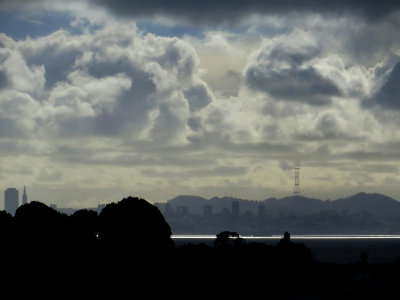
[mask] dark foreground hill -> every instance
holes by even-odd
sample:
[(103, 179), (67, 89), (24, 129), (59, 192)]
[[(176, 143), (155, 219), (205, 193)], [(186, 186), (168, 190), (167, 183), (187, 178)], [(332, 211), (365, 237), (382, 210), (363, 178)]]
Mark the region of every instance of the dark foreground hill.
[(225, 231), (218, 233), (213, 246), (187, 244), (176, 248), (171, 240), (171, 228), (157, 208), (143, 199), (129, 197), (119, 202), (107, 205), (99, 216), (94, 211), (81, 210), (70, 216), (64, 215), (39, 202), (32, 202), (19, 208), (14, 218), (5, 212), (0, 212), (1, 268), (3, 297), (26, 298), (105, 298), (120, 299), (124, 298), (143, 299), (279, 299), (300, 298), (331, 299), (381, 299), (396, 293), (400, 276), (400, 265), (396, 263), (385, 265), (368, 265), (368, 253), (361, 253), (359, 262), (347, 265), (324, 264), (314, 261), (311, 251), (302, 244), (293, 243), (288, 232), (275, 246), (244, 241), (237, 232)]

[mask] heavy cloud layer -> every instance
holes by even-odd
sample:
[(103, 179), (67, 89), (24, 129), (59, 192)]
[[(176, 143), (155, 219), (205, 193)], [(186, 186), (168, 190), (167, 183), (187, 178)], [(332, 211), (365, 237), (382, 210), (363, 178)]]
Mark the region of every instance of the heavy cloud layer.
[(316, 38), (304, 32), (294, 32), (289, 35), (268, 43), (254, 56), (253, 60), (247, 67), (245, 71), (246, 82), (249, 87), (258, 90), (264, 91), (272, 96), (283, 100), (307, 102), (311, 104), (326, 104), (330, 102), (330, 97), (335, 96), (339, 96), (341, 92), (334, 82), (320, 73), (315, 67), (318, 58), (323, 49)]
[(121, 0), (113, 1), (103, 0), (97, 1), (90, 1), (94, 6), (101, 6), (111, 11), (120, 16), (145, 16), (164, 15), (173, 17), (192, 22), (215, 23), (231, 23), (242, 19), (253, 14), (265, 14), (269, 15), (294, 12), (299, 13), (309, 12), (313, 13), (342, 14), (355, 14), (372, 19), (381, 18), (400, 8), (400, 4), (396, 1), (377, 1), (371, 0), (367, 1), (357, 0), (322, 1), (320, 0), (298, 1), (294, 0), (272, 1), (253, 0), (247, 1), (234, 0), (210, 1), (188, 1), (182, 0), (160, 1), (140, 1), (142, 0), (132, 1)]
[[(253, 193), (239, 196), (257, 198), (287, 194), (293, 184), (290, 172), (294, 160), (301, 159), (306, 173), (306, 190), (316, 193), (363, 190), (377, 186), (396, 187), (400, 181), (396, 172), (400, 141), (398, 113), (398, 93), (400, 42), (397, 36), (398, 18), (392, 9), (397, 5), (384, 2), (379, 10), (372, 2), (353, 15), (351, 10), (361, 2), (339, 2), (336, 9), (310, 0), (300, 9), (296, 1), (288, 10), (276, 2), (232, 2), (223, 10), (221, 2), (215, 3), (215, 15), (205, 13), (213, 7), (210, 1), (192, 12), (193, 2), (186, 2), (178, 9), (175, 1), (143, 4), (141, 11), (133, 10), (141, 1), (130, 2), (120, 13), (118, 7), (122, 2), (105, 2), (92, 4), (93, 9), (106, 8), (106, 12), (117, 12), (112, 19), (86, 25), (80, 18), (74, 19), (75, 26), (83, 26), (74, 33), (62, 30), (36, 38), (17, 41), (5, 34), (0, 34), (0, 159), (2, 166), (0, 177), (9, 172), (39, 183), (79, 186), (94, 190), (99, 186), (115, 191), (121, 187), (144, 191), (153, 199), (162, 200), (180, 193), (213, 192), (234, 189)], [(196, 36), (164, 37), (138, 29), (133, 22), (124, 18), (116, 22), (115, 15), (134, 16), (164, 15), (177, 17), (171, 21), (215, 22), (236, 21), (253, 12), (266, 13), (268, 3), (270, 12), (319, 11), (328, 13), (323, 16), (313, 13), (291, 19), (280, 16), (269, 21), (275, 31), (256, 18), (242, 31), (217, 28)], [(340, 18), (328, 16), (332, 12), (345, 12)], [(372, 23), (360, 16), (375, 17)], [(244, 4), (242, 11), (230, 9)]]

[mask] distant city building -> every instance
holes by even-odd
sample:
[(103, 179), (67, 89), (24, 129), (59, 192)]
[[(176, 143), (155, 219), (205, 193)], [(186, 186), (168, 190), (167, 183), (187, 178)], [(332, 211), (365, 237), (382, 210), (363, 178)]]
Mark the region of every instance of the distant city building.
[(170, 215), (174, 213), (174, 211), (170, 203), (166, 203), (165, 207), (165, 211), (166, 215)]
[(97, 213), (100, 214), (103, 209), (106, 205), (107, 204), (98, 204), (97, 209)]
[(203, 216), (207, 218), (211, 217), (212, 215), (212, 205), (206, 204), (208, 205), (204, 205), (203, 208)]
[(26, 188), (24, 184), (24, 188), (22, 197), (22, 201), (21, 205), (27, 204), (27, 197)]
[(239, 217), (239, 202), (237, 201), (233, 201), (232, 204), (232, 216), (235, 218)]
[(17, 189), (15, 188), (7, 188), (4, 192), (4, 207), (7, 212), (14, 216), (16, 211), (18, 207), (19, 201), (19, 193)]
[(56, 210), (61, 213), (65, 214), (69, 216), (74, 214), (75, 212), (79, 210), (80, 209), (72, 208), (57, 208)]
[(258, 216), (261, 217), (265, 215), (265, 206), (262, 204), (261, 203), (258, 207)]
[(179, 213), (181, 215), (188, 215), (189, 211), (187, 206), (181, 206), (177, 207), (177, 213)]
[(230, 216), (230, 214), (231, 214), (229, 209), (227, 207), (223, 207), (221, 213), (223, 216)]

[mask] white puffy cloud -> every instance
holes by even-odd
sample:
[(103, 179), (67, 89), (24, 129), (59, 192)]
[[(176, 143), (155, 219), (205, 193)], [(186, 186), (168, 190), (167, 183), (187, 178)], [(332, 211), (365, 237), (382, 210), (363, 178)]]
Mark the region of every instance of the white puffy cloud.
[(35, 94), (43, 89), (46, 80), (45, 77), (45, 68), (41, 65), (28, 65), (21, 54), (16, 48), (16, 44), (5, 36), (3, 34), (0, 38), (4, 47), (0, 48), (0, 58), (1, 64), (0, 71), (2, 74), (3, 79), (2, 88), (7, 88), (23, 92), (27, 92), (33, 94)]
[(5, 90), (0, 93), (0, 139), (3, 138), (11, 139), (26, 138), (35, 134), (36, 126), (35, 118), (40, 116), (40, 107), (38, 104), (29, 94), (12, 90)]
[(210, 87), (215, 95), (221, 95), (222, 97), (237, 96), (243, 82), (242, 71), (247, 63), (247, 58), (250, 53), (258, 48), (261, 38), (251, 33), (244, 36), (225, 31), (216, 31), (206, 31), (202, 37), (184, 36), (184, 40), (188, 41), (196, 50), (200, 59), (200, 67), (204, 74), (202, 74), (204, 79)]
[(198, 59), (195, 51), (189, 44), (176, 38), (166, 38), (138, 33), (134, 24), (119, 24), (108, 25), (93, 32), (73, 35), (64, 31), (59, 31), (41, 38), (15, 42), (3, 35), (2, 42), (11, 46), (3, 48), (1, 54), (2, 58), (3, 90), (12, 90), (28, 93), (40, 110), (40, 126), (52, 125), (50, 132), (68, 136), (74, 135), (101, 136), (105, 135), (135, 139), (158, 140), (162, 143), (179, 142), (184, 144), (190, 129), (187, 123), (192, 111), (200, 110), (212, 101), (213, 95), (199, 75), (197, 67)]
[(361, 65), (348, 65), (345, 57), (341, 57), (341, 49), (333, 49), (331, 44), (327, 45), (320, 38), (320, 33), (296, 29), (290, 33), (286, 33), (265, 41), (259, 50), (252, 55), (245, 69), (244, 74), (247, 86), (252, 89), (267, 93), (278, 100), (303, 102), (313, 105), (329, 105), (334, 97), (363, 97), (370, 92), (371, 80), (365, 67)]

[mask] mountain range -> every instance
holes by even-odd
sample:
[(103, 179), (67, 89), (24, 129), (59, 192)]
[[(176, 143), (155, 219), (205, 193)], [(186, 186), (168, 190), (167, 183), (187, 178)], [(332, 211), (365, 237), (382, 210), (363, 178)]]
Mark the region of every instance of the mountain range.
[[(263, 206), (265, 215), (279, 216), (280, 215), (297, 215), (302, 216), (325, 211), (334, 211), (341, 214), (366, 213), (378, 216), (400, 216), (400, 202), (394, 199), (384, 195), (376, 193), (365, 193), (361, 192), (352, 196), (335, 200), (323, 200), (301, 196), (290, 196), (279, 199), (275, 198), (269, 198), (263, 201), (247, 200), (230, 197), (215, 197), (208, 199), (197, 196), (181, 195), (167, 201), (169, 208), (175, 210), (184, 208), (189, 214), (203, 214), (204, 205), (211, 205), (213, 213), (219, 213), (223, 211), (231, 211), (233, 201), (239, 202), (239, 209), (240, 215), (249, 212), (256, 214), (259, 212), (259, 207)], [(166, 209), (166, 204), (158, 204), (161, 209)]]
[[(215, 197), (208, 199), (197, 196), (182, 195), (171, 199), (166, 203), (160, 203), (156, 204), (164, 215), (174, 234), (215, 234), (224, 230), (228, 230), (250, 235), (260, 235), (277, 234), (286, 231), (296, 234), (400, 234), (400, 202), (385, 195), (374, 193), (359, 193), (348, 197), (335, 200), (323, 200), (301, 196), (284, 197), (280, 199), (272, 198), (261, 201), (247, 200), (230, 197)], [(205, 205), (209, 205), (208, 209), (204, 209)]]

